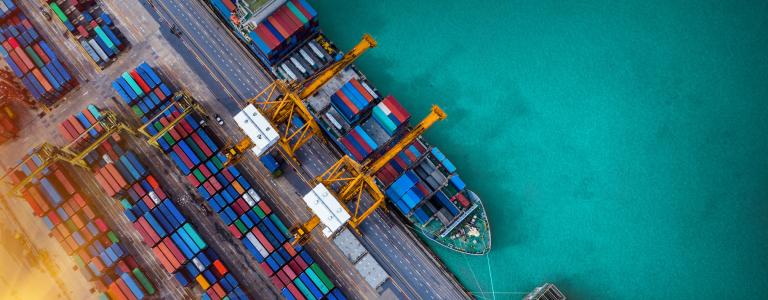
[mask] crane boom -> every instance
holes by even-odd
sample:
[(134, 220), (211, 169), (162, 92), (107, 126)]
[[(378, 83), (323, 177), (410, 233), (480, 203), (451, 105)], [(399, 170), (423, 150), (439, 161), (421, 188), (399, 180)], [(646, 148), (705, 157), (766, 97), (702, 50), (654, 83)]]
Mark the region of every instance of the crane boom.
[[(313, 94), (323, 85), (349, 65), (367, 50), (376, 46), (377, 42), (368, 34), (364, 34), (360, 42), (340, 59), (329, 66), (316, 75), (297, 85), (288, 83), (281, 80), (277, 80), (246, 102), (254, 105), (258, 110), (280, 134), (280, 139), (278, 143), (288, 156), (300, 164), (295, 153), (315, 135), (320, 135), (322, 131), (314, 117), (304, 102), (304, 100)], [(229, 161), (237, 161), (242, 154), (253, 146), (253, 142), (246, 137), (234, 145), (224, 149)], [(301, 120), (304, 124), (294, 124), (295, 119)]]
[[(397, 143), (376, 160), (366, 160), (361, 164), (346, 155), (318, 177), (317, 181), (329, 187), (335, 184), (342, 184), (337, 192), (339, 201), (346, 203), (357, 200), (351, 217), (348, 222), (351, 227), (355, 228), (379, 207), (384, 205), (385, 196), (374, 180), (373, 176), (399, 153), (414, 141), (435, 123), (448, 117), (439, 106), (434, 105), (428, 115)], [(373, 199), (373, 204), (361, 210), (362, 196), (367, 191)]]
[(437, 105), (433, 105), (430, 114), (426, 117), (417, 125), (404, 137), (399, 142), (393, 146), (379, 158), (373, 162), (367, 161), (362, 164), (363, 173), (367, 175), (372, 176), (382, 168), (401, 151), (407, 147), (412, 142), (420, 136), (436, 122), (445, 119), (447, 116), (443, 110)]
[(328, 67), (327, 69), (317, 75), (312, 82), (304, 86), (300, 93), (300, 99), (305, 99), (313, 94), (323, 85), (342, 70), (348, 66), (368, 49), (376, 47), (378, 42), (368, 34), (364, 34), (360, 42), (348, 52), (337, 62)]

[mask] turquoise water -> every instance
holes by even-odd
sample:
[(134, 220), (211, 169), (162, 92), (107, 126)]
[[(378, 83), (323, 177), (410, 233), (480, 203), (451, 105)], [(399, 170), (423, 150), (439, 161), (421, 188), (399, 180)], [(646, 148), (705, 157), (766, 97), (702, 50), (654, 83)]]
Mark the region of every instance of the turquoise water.
[(449, 117), (428, 133), (428, 138), (454, 160), (464, 178), (485, 201), (493, 227), (494, 249), (488, 257), (466, 257), (435, 249), (470, 291), (497, 292), (496, 299), (515, 299), (544, 281), (557, 283), (572, 299), (699, 299), (768, 298), (768, 90), (768, 5), (764, 3), (718, 1), (670, 3), (666, 1), (424, 1), (398, 0), (376, 1), (325, 0), (312, 2), (319, 10), (324, 31), (344, 49), (350, 48), (367, 31), (381, 43), (357, 63), (376, 86), (398, 97), (415, 116), (425, 116), (432, 102), (442, 105)]

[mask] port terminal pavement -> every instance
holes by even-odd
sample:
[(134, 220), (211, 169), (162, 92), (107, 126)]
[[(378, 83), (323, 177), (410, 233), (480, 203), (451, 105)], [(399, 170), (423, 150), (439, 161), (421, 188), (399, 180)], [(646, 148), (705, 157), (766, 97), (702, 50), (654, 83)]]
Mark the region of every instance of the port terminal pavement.
[[(183, 87), (201, 101), (211, 113), (229, 117), (239, 110), (239, 102), (256, 94), (272, 80), (259, 64), (245, 50), (202, 3), (196, 1), (154, 0), (152, 6), (144, 2), (109, 0), (103, 2), (116, 17), (117, 22), (131, 43), (131, 48), (120, 56), (119, 60), (104, 70), (97, 70), (87, 59), (61, 32), (63, 27), (56, 29), (56, 24), (49, 24), (42, 14), (30, 14), (36, 23), (47, 29), (43, 33), (47, 38), (69, 46), (55, 49), (73, 61), (74, 72), (82, 85), (66, 97), (52, 114), (23, 116), (29, 125), (21, 132), (21, 138), (0, 149), (0, 166), (10, 166), (24, 154), (16, 149), (27, 149), (45, 140), (56, 142), (56, 131), (51, 129), (68, 116), (83, 109), (89, 102), (104, 107), (120, 107), (113, 99), (110, 83), (119, 74), (143, 61), (147, 61), (156, 66), (178, 87)], [(318, 234), (314, 234), (309, 249), (327, 263), (333, 278), (354, 298), (389, 297), (411, 299), (457, 299), (469, 296), (457, 282), (394, 214), (378, 212), (364, 222), (361, 241), (392, 277), (376, 291), (372, 290), (331, 242)], [(266, 176), (266, 172), (251, 159), (247, 159), (244, 165), (262, 191), (274, 199), (281, 213), (293, 224), (301, 223), (310, 216), (300, 197), (311, 187), (307, 183), (311, 177), (319, 174), (340, 156), (331, 148), (316, 139), (298, 153), (303, 165), (286, 167), (285, 177), (276, 179)], [(25, 217), (19, 221), (42, 231), (42, 227), (24, 205), (13, 205), (14, 215)], [(234, 141), (242, 136), (229, 121), (219, 132), (219, 136), (231, 136)], [(209, 234), (221, 229), (212, 217), (203, 232)], [(181, 38), (170, 34), (171, 23), (182, 29)], [(57, 248), (54, 240), (47, 238), (47, 248)], [(71, 264), (71, 260), (56, 259)]]

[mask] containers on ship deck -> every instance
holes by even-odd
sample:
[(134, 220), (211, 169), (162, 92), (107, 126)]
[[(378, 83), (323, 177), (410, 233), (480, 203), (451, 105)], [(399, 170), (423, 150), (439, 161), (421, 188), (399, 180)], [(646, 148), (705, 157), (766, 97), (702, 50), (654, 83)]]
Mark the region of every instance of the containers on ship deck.
[(384, 128), (389, 135), (394, 135), (403, 125), (407, 125), (410, 118), (410, 115), (392, 95), (386, 97), (372, 109), (372, 118)]
[[(19, 78), (35, 100), (47, 106), (52, 105), (69, 91), (77, 85), (77, 81), (63, 65), (57, 56), (39, 34), (30, 21), (21, 11), (16, 8), (7, 13), (5, 18), (0, 19), (0, 42), (2, 46), (0, 53), (4, 58), (15, 75)], [(3, 0), (4, 4), (8, 7), (14, 2)]]
[(359, 119), (370, 107), (376, 99), (375, 93), (373, 91), (365, 82), (361, 82), (356, 79), (352, 79), (340, 87), (331, 97), (331, 104), (349, 124), (353, 123)]
[[(244, 35), (240, 31), (236, 32), (248, 45), (252, 52), (267, 65), (274, 65), (298, 46), (317, 33), (317, 12), (304, 0), (289, 0), (260, 22), (250, 31)], [(232, 0), (208, 0), (214, 10), (232, 27)], [(244, 22), (249, 20), (241, 20)]]
[(62, 22), (67, 29), (86, 52), (88, 57), (92, 59), (99, 67), (104, 68), (123, 50), (127, 47), (127, 42), (121, 33), (119, 29), (115, 27), (111, 18), (106, 12), (103, 12), (97, 1), (50, 1), (48, 5), (55, 14), (57, 19)]

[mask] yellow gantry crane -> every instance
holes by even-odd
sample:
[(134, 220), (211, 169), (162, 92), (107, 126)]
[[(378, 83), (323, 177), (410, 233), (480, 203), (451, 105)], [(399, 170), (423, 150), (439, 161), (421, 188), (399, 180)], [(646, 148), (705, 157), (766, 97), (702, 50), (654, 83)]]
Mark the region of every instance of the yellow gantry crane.
[[(364, 34), (360, 42), (342, 57), (339, 61), (335, 62), (316, 75), (300, 83), (290, 83), (280, 80), (276, 80), (253, 98), (246, 102), (252, 104), (259, 110), (280, 133), (280, 139), (278, 143), (287, 155), (299, 164), (295, 154), (297, 150), (309, 140), (312, 136), (321, 134), (321, 130), (303, 100), (315, 93), (319, 88), (340, 72), (347, 67), (367, 50), (376, 47), (377, 43), (369, 34)], [(253, 142), (247, 137), (228, 148), (224, 151), (229, 161), (235, 161), (242, 154), (253, 146)], [(300, 125), (293, 123), (294, 116), (298, 118), (304, 123)]]
[[(201, 106), (186, 92), (182, 91), (175, 94), (173, 98), (174, 102), (168, 106), (143, 125), (137, 129), (138, 132), (144, 135), (148, 138), (147, 142), (152, 146), (159, 147), (158, 140), (172, 129), (188, 115), (194, 111), (196, 111), (202, 115), (206, 115)], [(181, 109), (180, 115), (171, 121), (155, 134), (151, 134), (146, 130), (150, 126), (157, 120), (164, 116), (166, 112), (174, 108)]]
[[(62, 161), (85, 168), (89, 168), (84, 159), (88, 154), (95, 150), (105, 141), (114, 134), (122, 130), (131, 133), (135, 133), (129, 126), (118, 120), (117, 116), (111, 111), (103, 111), (98, 122), (92, 125), (71, 142), (63, 147), (59, 147), (46, 142), (37, 147), (33, 150), (33, 154), (9, 170), (0, 180), (1, 181), (16, 171), (36, 156), (41, 162), (40, 166), (33, 170), (18, 183), (14, 183), (10, 193), (16, 196), (21, 189), (32, 181), (48, 167), (56, 161)], [(79, 141), (87, 135), (89, 131), (94, 129), (100, 125), (104, 131), (100, 136), (82, 149), (74, 149), (79, 146)]]
[[(384, 205), (385, 196), (376, 184), (373, 177), (380, 170), (400, 152), (406, 148), (436, 122), (445, 119), (447, 116), (439, 106), (434, 105), (428, 115), (396, 144), (389, 149), (381, 156), (375, 160), (369, 159), (359, 163), (347, 155), (343, 157), (316, 179), (319, 183), (324, 184), (330, 191), (334, 185), (341, 187), (336, 191), (338, 201), (345, 204), (355, 201), (354, 211), (350, 212), (345, 206), (351, 216), (348, 222), (355, 231), (361, 223), (380, 206)], [(311, 219), (293, 229), (294, 243), (303, 243), (309, 239), (309, 233), (321, 222), (315, 214)], [(371, 195), (373, 203), (361, 213), (361, 204), (363, 195), (366, 190)]]

